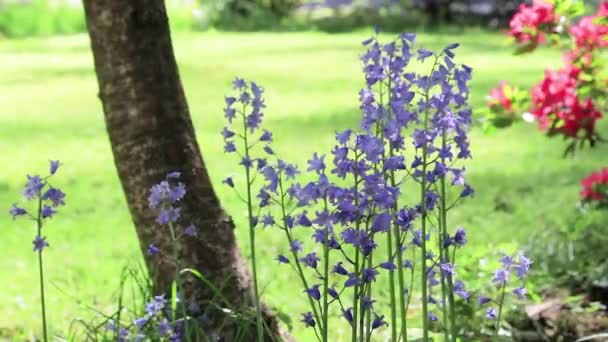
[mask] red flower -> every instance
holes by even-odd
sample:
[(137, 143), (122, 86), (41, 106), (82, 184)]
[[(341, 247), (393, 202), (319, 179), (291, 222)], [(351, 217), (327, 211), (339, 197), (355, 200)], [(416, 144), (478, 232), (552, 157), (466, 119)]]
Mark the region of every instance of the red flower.
[(498, 87), (491, 89), (489, 94), (488, 101), (488, 106), (492, 108), (499, 107), (509, 112), (513, 111), (512, 105), (512, 101), (510, 95), (512, 95), (512, 90), (510, 85), (508, 85), (506, 81), (502, 81)]
[(532, 103), (533, 107), (532, 112), (539, 122), (541, 129), (548, 130), (552, 133), (561, 133), (570, 137), (578, 137), (580, 131), (583, 131), (585, 137), (589, 137), (593, 135), (595, 128), (595, 123), (603, 115), (595, 108), (592, 99), (581, 100), (577, 95), (577, 91), (578, 77), (581, 70), (571, 65), (565, 69), (554, 71), (546, 70), (545, 77), (541, 83), (532, 89)]
[(581, 181), (581, 184), (583, 188), (580, 193), (581, 197), (585, 200), (592, 201), (603, 201), (608, 200), (607, 194), (608, 190), (608, 167), (606, 167), (601, 170), (597, 172), (593, 172), (588, 176)]
[(593, 50), (597, 48), (602, 48), (608, 46), (608, 25), (601, 23), (597, 23), (600, 18), (598, 15), (594, 16), (583, 17), (578, 23), (570, 28), (569, 31), (573, 38), (577, 49), (586, 50)]
[(517, 13), (512, 18), (510, 22), (510, 27), (509, 34), (515, 38), (518, 43), (529, 43), (535, 46), (545, 41), (545, 36), (544, 32), (553, 29), (557, 22), (557, 18), (553, 4), (535, 0), (532, 5), (521, 4)]

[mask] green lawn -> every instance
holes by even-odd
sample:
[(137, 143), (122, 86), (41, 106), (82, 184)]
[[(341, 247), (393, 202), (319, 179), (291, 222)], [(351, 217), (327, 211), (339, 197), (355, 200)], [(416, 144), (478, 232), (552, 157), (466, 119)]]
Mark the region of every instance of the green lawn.
[[(67, 193), (68, 206), (45, 228), (51, 247), (45, 254), (49, 287), (50, 326), (53, 333), (64, 336), (73, 318), (92, 316), (90, 311), (80, 308), (70, 295), (103, 310), (112, 310), (112, 295), (118, 284), (120, 271), (126, 263), (140, 259), (138, 244), (116, 173), (104, 125), (87, 37), (81, 36), (0, 42), (0, 166), (0, 208), (5, 212), (17, 199), (26, 174), (46, 172), (48, 159), (60, 159), (65, 164), (54, 182)], [(326, 151), (332, 146), (333, 132), (359, 123), (357, 92), (363, 83), (358, 56), (363, 50), (359, 43), (370, 33), (361, 32), (352, 34), (290, 33), (231, 34), (217, 33), (179, 35), (174, 39), (176, 53), (203, 155), (222, 201), (237, 222), (239, 239), (246, 248), (246, 230), (243, 224), (244, 211), (234, 195), (221, 187), (220, 180), (234, 170), (235, 160), (223, 156), (221, 137), (223, 96), (236, 75), (255, 80), (267, 89), (266, 125), (275, 132), (278, 152), (303, 165), (312, 151)], [(579, 179), (605, 162), (606, 147), (580, 153), (573, 159), (560, 159), (564, 144), (557, 139), (547, 139), (532, 125), (522, 124), (487, 137), (477, 128), (472, 133), (474, 159), (468, 165), (469, 179), (478, 194), (452, 214), (451, 223), (466, 226), (470, 231), (471, 246), (466, 250), (477, 256), (502, 245), (525, 240), (533, 232), (560, 224), (569, 218), (578, 199)], [(0, 340), (9, 336), (27, 337), (39, 331), (39, 303), (35, 255), (30, 247), (35, 230), (25, 220), (12, 221), (8, 215), (0, 215), (0, 277), (3, 289), (0, 293)], [(420, 41), (433, 49), (454, 41), (460, 42), (458, 60), (475, 68), (472, 101), (476, 109), (483, 106), (488, 89), (504, 78), (522, 86), (530, 86), (540, 78), (545, 65), (559, 63), (557, 55), (543, 52), (520, 58), (513, 57), (507, 41), (498, 34), (470, 31), (457, 34), (422, 34)], [(261, 276), (266, 301), (297, 317), (305, 308), (305, 297), (292, 287), (293, 273), (277, 269), (274, 256), (284, 249), (282, 235), (269, 231), (259, 233)], [(307, 340), (300, 324), (295, 324), (295, 335)]]

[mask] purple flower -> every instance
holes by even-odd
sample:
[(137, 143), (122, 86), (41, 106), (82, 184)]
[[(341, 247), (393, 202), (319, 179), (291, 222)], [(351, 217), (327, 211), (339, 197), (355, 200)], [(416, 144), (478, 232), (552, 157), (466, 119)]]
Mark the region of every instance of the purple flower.
[(313, 252), (306, 255), (306, 256), (299, 259), (299, 261), (303, 262), (306, 266), (313, 268), (316, 268), (318, 265), (319, 258), (316, 254), (316, 253)]
[(235, 152), (236, 151), (236, 147), (234, 143), (235, 142), (229, 141), (225, 143), (224, 148), (224, 152), (229, 153)]
[(41, 210), (41, 216), (43, 219), (50, 218), (56, 213), (56, 210), (54, 209), (50, 206), (44, 205)]
[(60, 166), (61, 165), (60, 161), (56, 160), (51, 160), (50, 163), (50, 171), (49, 169), (50, 175), (54, 175)]
[(495, 283), (498, 285), (503, 286), (508, 282), (509, 276), (509, 271), (503, 268), (502, 268), (500, 269), (499, 269), (494, 272), (493, 281)]
[(65, 205), (64, 198), (65, 198), (65, 194), (60, 190), (56, 188), (51, 187), (45, 191), (41, 198), (43, 200), (49, 200), (52, 202), (52, 206), (55, 207), (62, 205)]
[(459, 227), (456, 230), (453, 240), (454, 244), (457, 246), (461, 247), (465, 245), (467, 241), (465, 228)]
[(167, 208), (162, 208), (156, 220), (157, 223), (162, 225), (170, 223), (174, 223), (178, 221), (181, 216), (181, 208), (176, 208), (171, 207)]
[(150, 302), (146, 304), (145, 310), (148, 316), (152, 317), (157, 315), (158, 314), (164, 309), (166, 304), (166, 300), (164, 295), (158, 295), (160, 296), (155, 296)]
[(298, 240), (293, 240), (290, 244), (290, 248), (292, 252), (301, 252), (302, 250), (302, 242)]
[(280, 263), (288, 264), (289, 263), (289, 259), (285, 256), (281, 254), (277, 256), (276, 260)]
[(38, 234), (32, 242), (34, 247), (33, 246), (33, 251), (38, 252), (42, 252), (44, 248), (49, 246), (49, 245), (46, 240), (46, 237), (40, 237)]
[(234, 188), (235, 184), (234, 186), (233, 178), (229, 176), (230, 177), (227, 177), (221, 182), (227, 185), (232, 188)]
[(376, 276), (380, 273), (373, 268), (366, 268), (362, 270), (361, 275), (363, 282), (368, 283), (369, 283), (376, 280)]
[(336, 299), (340, 296), (334, 287), (329, 287), (327, 290), (328, 294), (333, 298)]
[(451, 263), (441, 263), (440, 266), (440, 268), (443, 274), (447, 275), (454, 276), (456, 275), (455, 268)]
[(432, 312), (430, 312), (429, 311), (428, 316), (429, 321), (433, 322), (438, 320), (437, 316)]
[(222, 131), (222, 135), (225, 140), (230, 138), (236, 135), (235, 134), (235, 133), (227, 128), (228, 127), (224, 127)]
[(146, 317), (143, 317), (135, 319), (133, 323), (136, 327), (139, 330), (143, 329), (143, 328), (148, 322), (148, 318)]
[(342, 275), (348, 275), (348, 271), (341, 265), (343, 264), (342, 262), (338, 262), (333, 268), (333, 273), (339, 274)]
[(27, 175), (27, 182), (22, 192), (23, 196), (28, 200), (32, 200), (38, 196), (41, 190), (45, 185), (42, 179), (38, 175), (32, 176)]
[(25, 209), (18, 207), (16, 203), (14, 203), (9, 211), (9, 213), (12, 217), (14, 219), (18, 216), (22, 216), (27, 214), (27, 212)]
[(198, 235), (198, 229), (194, 224), (190, 224), (184, 229), (184, 233), (186, 236), (193, 237), (197, 237)]
[(275, 223), (274, 217), (269, 213), (262, 217), (262, 223), (264, 227), (268, 227), (274, 225)]
[(477, 301), (479, 305), (484, 305), (491, 302), (492, 301), (489, 297), (483, 296), (479, 296)]
[(459, 280), (458, 280), (454, 283), (453, 290), (454, 288), (454, 293), (462, 298), (466, 301), (469, 299), (470, 295), (470, 293), (469, 292), (465, 290), (465, 287), (463, 282)]
[(392, 260), (388, 260), (390, 261), (386, 261), (380, 264), (379, 267), (390, 271), (394, 271), (396, 268), (396, 267)]
[(158, 327), (158, 334), (161, 336), (166, 336), (170, 334), (171, 332), (171, 327), (167, 319), (165, 318), (164, 318), (159, 322)]
[(527, 291), (525, 287), (517, 287), (519, 288), (515, 288), (512, 292), (517, 298), (521, 300), (525, 300), (527, 295)]
[(427, 58), (433, 55), (433, 52), (429, 50), (423, 49), (418, 49), (417, 52), (418, 56), (418, 60), (422, 62), (423, 61)]
[(316, 151), (313, 155), (312, 159), (308, 161), (309, 166), (307, 170), (308, 171), (312, 171), (321, 174), (326, 167), (324, 163), (324, 158), (325, 156), (323, 155), (319, 157)]
[(260, 136), (259, 140), (265, 142), (272, 142), (272, 133), (267, 130), (263, 130), (263, 134)]
[(349, 309), (342, 310), (343, 316), (349, 323), (352, 323), (353, 321), (352, 308), (347, 308)]
[(315, 327), (316, 322), (315, 321), (311, 312), (309, 312), (302, 314), (303, 318), (302, 318), (301, 322), (303, 322), (306, 327)]
[(246, 82), (242, 79), (237, 77), (237, 78), (234, 79), (232, 83), (234, 89), (237, 90), (241, 90), (245, 88), (246, 86)]
[(345, 281), (344, 286), (346, 287), (350, 287), (354, 286), (359, 285), (361, 284), (361, 280), (359, 279), (355, 273), (352, 273), (348, 274), (348, 276), (349, 278)]
[(384, 316), (380, 316), (376, 314), (374, 319), (372, 322), (372, 330), (374, 330), (384, 325), (387, 325), (388, 327), (388, 323), (385, 321), (384, 320)]
[(516, 269), (517, 275), (519, 279), (523, 279), (527, 274), (529, 271), (532, 261), (528, 258), (522, 253), (521, 254), (520, 252), (518, 265), (516, 265)]
[(491, 307), (487, 309), (486, 314), (486, 318), (493, 320), (495, 320), (497, 317), (497, 312), (495, 308)]
[(371, 231), (375, 233), (380, 232), (388, 232), (390, 227), (391, 222), (391, 218), (390, 214), (386, 213), (381, 213), (377, 215), (376, 216), (372, 224)]
[(154, 244), (150, 244), (147, 249), (147, 254), (150, 256), (154, 256), (160, 253), (162, 251)]
[(319, 288), (320, 285), (315, 285), (310, 288), (306, 289), (305, 292), (312, 298), (316, 300), (320, 300), (321, 296)]

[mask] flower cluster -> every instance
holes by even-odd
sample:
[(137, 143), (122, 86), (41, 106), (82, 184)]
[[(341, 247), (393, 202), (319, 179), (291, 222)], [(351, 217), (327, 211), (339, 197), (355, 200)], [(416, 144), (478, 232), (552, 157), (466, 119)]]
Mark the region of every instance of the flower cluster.
[[(266, 178), (270, 177), (267, 158), (274, 156), (274, 152), (270, 145), (272, 141), (272, 135), (269, 131), (265, 130), (255, 138), (251, 136), (261, 130), (263, 111), (266, 106), (263, 97), (264, 89), (254, 82), (247, 82), (239, 77), (233, 81), (233, 90), (237, 92), (236, 96), (226, 96), (224, 112), (228, 124), (221, 132), (225, 143), (224, 148), (225, 153), (237, 153), (240, 158), (240, 164), (245, 170), (245, 198), (240, 195), (231, 176), (224, 179), (222, 182), (234, 190), (247, 207), (253, 280), (254, 290), (254, 300), (256, 311), (256, 324), (258, 340), (263, 340), (263, 319), (261, 313), (260, 295), (258, 287), (255, 247), (255, 228), (258, 224), (259, 218), (254, 212), (255, 203), (253, 198), (256, 175), (262, 174)], [(263, 188), (256, 197), (260, 200), (260, 208), (269, 205), (270, 196)], [(295, 169), (282, 164), (278, 166), (285, 167), (288, 174), (295, 173)], [(272, 225), (271, 217), (265, 217), (263, 221), (264, 226)], [(255, 157), (254, 154), (260, 150), (255, 147), (261, 147), (262, 154), (267, 157)]]
[[(181, 208), (177, 205), (183, 198), (187, 191), (185, 185), (179, 181), (181, 174), (178, 172), (171, 172), (159, 183), (152, 186), (150, 192), (148, 199), (149, 207), (157, 211), (156, 222), (160, 225), (169, 225), (171, 236), (175, 241), (184, 236), (191, 237), (196, 237), (198, 234), (198, 228), (192, 224), (190, 224), (182, 228), (178, 235), (176, 229), (181, 216)], [(148, 255), (153, 256), (158, 254), (162, 251), (153, 243), (148, 246)]]
[[(587, 141), (591, 147), (604, 140), (596, 131), (596, 123), (602, 116), (602, 110), (608, 102), (608, 94), (605, 90), (606, 83), (603, 51), (608, 45), (608, 1), (603, 1), (595, 14), (582, 17), (573, 23), (584, 11), (583, 2), (544, 2), (536, 0), (531, 6), (523, 4), (512, 19), (510, 33), (518, 42), (526, 44), (523, 52), (530, 52), (540, 43), (548, 39), (553, 47), (568, 47), (563, 59), (565, 64), (560, 70), (546, 70), (544, 79), (530, 91), (530, 95), (520, 100), (521, 106), (513, 106), (508, 96), (502, 97), (500, 90), (506, 90), (503, 84), (491, 93), (492, 100), (488, 104), (491, 119), (512, 108), (523, 111), (530, 110), (529, 118), (537, 121), (541, 130), (546, 131), (549, 136), (561, 135), (570, 141), (565, 153), (572, 153), (578, 147), (582, 147)], [(561, 43), (563, 36), (569, 37), (569, 42)]]
[[(533, 261), (520, 252), (516, 257), (506, 254), (500, 258), (501, 267), (494, 271), (492, 281), (499, 291), (498, 298), (494, 299), (484, 296), (478, 296), (478, 303), (481, 307), (486, 306), (485, 313), (486, 318), (495, 321), (495, 337), (496, 337), (500, 327), (503, 308), (508, 295), (512, 295), (515, 299), (524, 300), (527, 298), (527, 291), (523, 283), (529, 272)], [(516, 285), (510, 285), (516, 281), (520, 282)]]
[[(255, 95), (256, 84), (237, 79), (232, 85), (241, 95), (226, 98), (226, 119), (230, 125), (239, 113), (243, 121), (243, 132), (239, 135), (227, 127), (222, 131), (227, 153), (238, 153), (246, 172), (247, 198), (251, 226), (275, 227), (284, 234), (287, 246), (286, 252), (277, 256), (277, 262), (293, 267), (310, 305), (310, 311), (302, 314), (302, 324), (314, 329), (319, 340), (328, 341), (330, 306), (336, 306), (352, 329), (351, 336), (369, 339), (372, 333), (383, 326), (390, 325), (392, 337), (407, 333), (407, 312), (411, 300), (414, 277), (419, 274), (421, 285), (425, 335), (429, 332), (428, 323), (440, 319), (427, 307), (434, 304), (442, 317), (446, 333), (456, 337), (454, 296), (468, 299), (470, 295), (462, 281), (456, 280), (457, 267), (453, 259), (457, 250), (466, 244), (466, 232), (462, 227), (450, 232), (446, 213), (461, 200), (475, 193), (467, 182), (461, 162), (471, 157), (467, 132), (472, 119), (468, 102), (472, 68), (454, 63), (456, 44), (452, 44), (437, 52), (417, 47), (415, 35), (406, 33), (384, 45), (375, 36), (362, 42), (368, 49), (361, 57), (366, 85), (359, 93), (359, 105), (362, 115), (360, 130), (347, 129), (336, 134), (336, 143), (329, 153), (314, 153), (307, 163), (308, 182), (299, 183), (297, 166), (275, 156), (269, 145), (271, 134), (266, 131), (252, 144), (246, 136), (259, 128), (260, 119), (250, 120), (250, 116), (261, 112), (263, 101)], [(391, 312), (387, 319), (374, 305), (376, 291), (390, 294)], [(405, 204), (400, 193), (409, 186), (420, 193), (419, 201)], [(261, 141), (265, 145), (263, 149), (271, 161), (250, 156), (251, 149)], [(381, 276), (388, 277), (389, 289), (375, 289), (376, 280)], [(256, 190), (252, 189), (254, 174), (261, 174), (265, 183)], [(428, 72), (416, 73), (405, 69), (412, 64), (419, 64)], [(249, 89), (259, 101), (251, 112), (247, 109), (250, 102)], [(235, 181), (228, 177), (223, 183), (234, 189)], [(234, 142), (237, 137), (245, 142), (240, 150)], [(251, 192), (257, 193), (257, 203), (252, 204)]]
[(38, 175), (31, 176), (27, 174), (27, 181), (22, 192), (23, 197), (28, 201), (37, 201), (37, 207), (29, 211), (15, 203), (10, 207), (9, 214), (14, 218), (21, 216), (26, 216), (37, 222), (38, 228), (37, 234), (32, 242), (34, 252), (42, 252), (44, 248), (49, 246), (45, 236), (42, 236), (41, 231), (44, 222), (57, 214), (57, 208), (65, 205), (65, 195), (60, 189), (55, 187), (50, 184), (50, 179), (57, 171), (61, 164), (59, 161), (50, 161), (49, 173), (45, 178)]
[(577, 87), (581, 70), (573, 66), (569, 66), (565, 69), (556, 71), (546, 70), (545, 77), (537, 86), (532, 89), (532, 102), (533, 108), (532, 112), (538, 121), (541, 129), (548, 130), (550, 134), (560, 133), (568, 137), (577, 138), (582, 134), (583, 138), (592, 139), (595, 131), (596, 121), (603, 116), (595, 107), (592, 99), (588, 98), (584, 100), (580, 99), (577, 93)]
[(603, 205), (608, 205), (608, 168), (604, 168), (600, 170), (592, 173), (581, 181), (582, 190), (580, 194), (584, 201), (594, 202)]
[(554, 5), (550, 3), (539, 0), (534, 0), (531, 5), (525, 4), (521, 4), (517, 13), (512, 18), (509, 24), (510, 28), (508, 33), (519, 43), (535, 46), (546, 41), (546, 32), (552, 31), (556, 25), (559, 17), (556, 15)]

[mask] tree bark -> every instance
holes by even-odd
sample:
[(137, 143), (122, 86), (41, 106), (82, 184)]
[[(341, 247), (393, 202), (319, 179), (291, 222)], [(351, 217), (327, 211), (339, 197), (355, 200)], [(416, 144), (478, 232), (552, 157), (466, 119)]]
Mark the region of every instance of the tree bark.
[[(184, 222), (193, 223), (199, 228), (198, 237), (180, 240), (178, 251), (182, 268), (191, 268), (199, 271), (216, 287), (221, 289), (221, 293), (226, 302), (219, 301), (213, 290), (194, 277), (186, 276), (183, 281), (186, 300), (192, 301), (204, 310), (215, 307), (212, 303), (244, 312), (254, 312), (250, 276), (235, 239), (233, 221), (223, 210), (211, 184), (195, 135), (173, 51), (165, 5), (163, 0), (83, 0), (103, 109), (116, 166), (145, 259), (156, 293), (166, 293), (170, 287), (175, 275), (175, 264), (161, 257), (149, 257), (145, 252), (149, 243), (154, 243), (170, 256), (172, 252), (170, 232), (155, 223), (155, 213), (149, 209), (147, 199), (150, 187), (163, 179), (168, 172), (178, 171), (182, 173), (182, 180), (188, 188), (188, 193), (180, 204)], [(238, 323), (227, 321), (226, 315), (220, 308), (209, 311), (209, 330), (222, 334), (226, 340), (233, 340)], [(271, 331), (267, 339), (277, 340), (281, 333), (276, 318), (265, 308), (265, 320)], [(254, 341), (255, 329), (248, 329), (243, 341)]]

